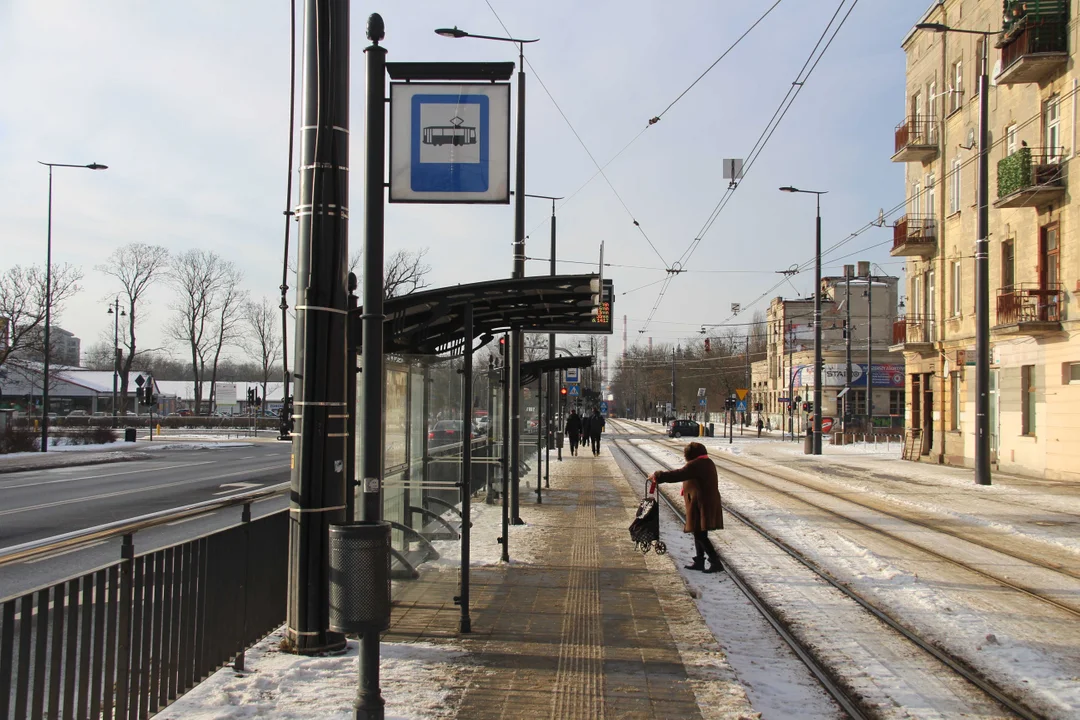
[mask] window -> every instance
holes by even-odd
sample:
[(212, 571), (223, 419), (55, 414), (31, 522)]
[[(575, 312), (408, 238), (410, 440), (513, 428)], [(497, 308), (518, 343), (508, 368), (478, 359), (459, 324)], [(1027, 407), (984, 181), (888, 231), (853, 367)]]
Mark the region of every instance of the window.
[[(1059, 290), (1059, 259), (1059, 227), (1056, 222), (1041, 228), (1039, 268), (1040, 286), (1045, 290)], [(1040, 304), (1039, 311), (1039, 319), (1055, 321), (1060, 319), (1058, 315), (1058, 295), (1049, 293), (1045, 297), (1045, 302)]]
[(925, 274), (925, 300), (924, 315), (927, 319), (928, 341), (932, 342), (936, 342), (936, 325), (934, 321), (936, 316), (936, 272), (932, 269)]
[(1044, 141), (1046, 155), (1052, 160), (1056, 160), (1061, 154), (1060, 117), (1059, 97), (1055, 95), (1044, 102)]
[(853, 390), (848, 393), (853, 397), (852, 403), (853, 407), (852, 411), (852, 415), (857, 416), (861, 416), (866, 414), (866, 390)]
[(925, 177), (926, 199), (926, 214), (932, 218), (936, 213), (936, 188), (935, 175), (931, 173)]
[(952, 81), (953, 85), (949, 94), (950, 98), (949, 113), (956, 111), (962, 106), (963, 88), (963, 65), (962, 60), (957, 60), (952, 66)]
[(1021, 389), (1022, 435), (1032, 436), (1036, 435), (1036, 398), (1034, 365), (1026, 365), (1021, 367)]
[(950, 179), (951, 181), (951, 188), (949, 210), (950, 214), (959, 212), (961, 208), (961, 175), (962, 163), (959, 156), (953, 160)]
[(927, 107), (928, 133), (928, 138), (931, 143), (936, 142), (936, 121), (938, 116), (937, 107), (938, 98), (937, 100), (936, 82), (930, 82), (927, 86), (926, 92), (928, 108)]
[(1008, 125), (1005, 130), (1007, 156), (1016, 152), (1017, 148), (1017, 127), (1015, 124)]
[(952, 317), (958, 317), (961, 315), (962, 303), (962, 263), (958, 260), (952, 263)]
[(1002, 290), (1008, 290), (1012, 289), (1015, 283), (1015, 270), (1014, 261), (1015, 257), (1014, 240), (1007, 240), (1002, 243), (1001, 284)]
[(1080, 362), (1073, 363), (1063, 363), (1062, 380), (1063, 384), (1080, 384)]
[(976, 41), (976, 46), (974, 58), (975, 71), (973, 87), (973, 97), (977, 97), (981, 90), (980, 83), (980, 75), (987, 70), (983, 69), (984, 48), (985, 38), (979, 37)]
[(950, 375), (951, 384), (950, 411), (950, 430), (960, 430), (961, 389), (960, 372), (952, 372)]
[(922, 185), (918, 182), (914, 182), (911, 187), (911, 215), (916, 216), (921, 215), (922, 201), (921, 203)]
[(905, 394), (903, 390), (890, 390), (889, 399), (889, 416), (902, 416), (904, 413), (904, 402)]

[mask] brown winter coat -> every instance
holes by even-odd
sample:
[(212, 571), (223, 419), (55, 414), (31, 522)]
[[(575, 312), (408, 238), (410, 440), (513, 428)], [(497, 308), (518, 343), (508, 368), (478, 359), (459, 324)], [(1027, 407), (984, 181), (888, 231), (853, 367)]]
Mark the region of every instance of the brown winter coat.
[(715, 463), (707, 456), (701, 456), (690, 461), (680, 469), (658, 472), (656, 476), (657, 484), (683, 482), (683, 495), (687, 519), (684, 529), (685, 533), (723, 529), (722, 503), (719, 491)]

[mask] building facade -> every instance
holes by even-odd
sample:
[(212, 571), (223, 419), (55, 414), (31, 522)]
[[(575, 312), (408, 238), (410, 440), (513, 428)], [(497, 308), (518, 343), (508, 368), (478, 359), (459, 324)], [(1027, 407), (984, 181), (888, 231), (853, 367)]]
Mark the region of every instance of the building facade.
[[(904, 411), (904, 376), (903, 355), (888, 350), (897, 314), (898, 278), (871, 274), (869, 263), (861, 262), (858, 267), (846, 266), (844, 276), (823, 277), (821, 283), (822, 300), (823, 414), (826, 424), (839, 429), (846, 419), (848, 428), (895, 427), (902, 424)], [(752, 365), (753, 398), (764, 418), (772, 428), (789, 427), (799, 433), (806, 419), (801, 403), (812, 401), (814, 384), (814, 299), (786, 299), (779, 297), (772, 300), (766, 315), (767, 337), (767, 358)], [(867, 367), (872, 367), (872, 392), (867, 403)]]
[(975, 453), (975, 242), (978, 229), (978, 146), (981, 103), (979, 85), (984, 51), (988, 58), (989, 199), (990, 427), (991, 462), (999, 469), (1048, 477), (1080, 479), (1080, 450), (1071, 449), (1068, 433), (1080, 398), (1080, 349), (1075, 292), (1080, 290), (1080, 257), (1075, 244), (1078, 217), (1069, 193), (1069, 169), (1077, 151), (1077, 106), (1080, 75), (1073, 67), (1078, 28), (1071, 22), (1080, 0), (946, 0), (932, 4), (921, 22), (988, 33), (984, 35), (913, 28), (901, 43), (906, 55), (906, 114), (896, 128), (893, 161), (906, 164), (906, 214), (895, 223), (892, 255), (906, 258), (906, 311), (894, 329), (893, 349), (905, 355), (908, 426), (913, 441), (910, 458), (972, 467)]

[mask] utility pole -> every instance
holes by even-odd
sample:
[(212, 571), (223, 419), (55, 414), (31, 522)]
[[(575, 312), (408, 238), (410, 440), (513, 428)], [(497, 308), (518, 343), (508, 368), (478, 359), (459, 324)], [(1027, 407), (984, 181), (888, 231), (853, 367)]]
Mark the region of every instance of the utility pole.
[(845, 386), (843, 424), (843, 430), (847, 433), (850, 415), (852, 368), (851, 343), (851, 305), (850, 282), (851, 278), (854, 273), (854, 265), (844, 265), (846, 292), (845, 296), (846, 312), (845, 329), (846, 359)]
[[(344, 0), (306, 0), (305, 5), (300, 201), (297, 214), (300, 218), (295, 338), (295, 433), (293, 439), (293, 468), (291, 476), (286, 639), (295, 651), (304, 654), (338, 651), (346, 646), (344, 634), (329, 631), (329, 595), (328, 544), (329, 526), (345, 520), (345, 445), (349, 436), (345, 390), (347, 311), (346, 279), (348, 231), (347, 227), (349, 148), (349, 3)], [(383, 141), (380, 135), (377, 161), (371, 157), (373, 142), (368, 149), (368, 165), (378, 164), (378, 195), (381, 205), (383, 182), (381, 167)], [(364, 359), (381, 336), (381, 331), (364, 337)], [(365, 274), (365, 296), (376, 286), (381, 294), (380, 280)], [(385, 112), (380, 83), (379, 118)], [(379, 367), (366, 366), (365, 381)], [(382, 258), (380, 252), (377, 260), (380, 279)], [(371, 444), (364, 443), (365, 454), (371, 453)], [(366, 218), (370, 230), (374, 219)], [(365, 313), (374, 309), (365, 303)]]
[(671, 385), (671, 399), (672, 411), (676, 419), (678, 416), (676, 401), (676, 350), (673, 346), (672, 351)]
[(873, 357), (872, 348), (873, 322), (872, 303), (873, 277), (868, 266), (866, 278), (867, 282), (867, 308), (868, 326), (867, 349), (867, 367), (866, 374), (867, 384), (866, 397), (867, 419), (867, 431), (873, 432)]

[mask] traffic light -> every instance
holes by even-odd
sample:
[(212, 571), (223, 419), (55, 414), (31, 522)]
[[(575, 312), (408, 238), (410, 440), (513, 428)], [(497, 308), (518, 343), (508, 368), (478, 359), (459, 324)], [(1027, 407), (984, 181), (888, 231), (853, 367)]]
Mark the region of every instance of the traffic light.
[(499, 347), (499, 352), (500, 356), (505, 356), (505, 349), (507, 340), (505, 335), (501, 337), (500, 336), (498, 345)]
[(560, 390), (560, 396), (564, 398), (567, 397), (568, 393), (568, 389), (566, 387), (562, 387)]
[(814, 404), (811, 400), (810, 402), (806, 402), (802, 403), (802, 410), (807, 413), (812, 413), (814, 409)]

